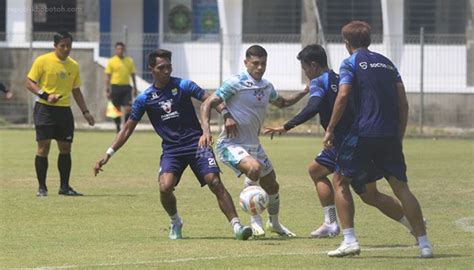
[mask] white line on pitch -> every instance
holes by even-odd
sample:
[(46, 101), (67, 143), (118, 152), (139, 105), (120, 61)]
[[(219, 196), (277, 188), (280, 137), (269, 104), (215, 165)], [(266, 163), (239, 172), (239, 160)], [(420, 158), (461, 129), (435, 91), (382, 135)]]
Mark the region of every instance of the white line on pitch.
[[(194, 257), (171, 259), (154, 260), (146, 261), (131, 262), (109, 263), (90, 264), (78, 265), (47, 266), (32, 268), (17, 268), (15, 269), (36, 270), (68, 269), (78, 268), (97, 267), (129, 266), (167, 264), (191, 262), (196, 261), (209, 261), (236, 258), (255, 258), (269, 256), (305, 256), (326, 254), (328, 251), (317, 251), (315, 252), (299, 252), (277, 253), (252, 254), (242, 255), (220, 256)], [(362, 252), (371, 252), (391, 250), (406, 250), (419, 248), (416, 246), (409, 247), (391, 247), (369, 248), (363, 248)], [(470, 246), (472, 245), (456, 244), (452, 244), (450, 245), (436, 245), (435, 248), (462, 247)]]
[(455, 221), (455, 224), (463, 230), (463, 231), (468, 232), (474, 232), (474, 217), (464, 217), (466, 218), (462, 218)]

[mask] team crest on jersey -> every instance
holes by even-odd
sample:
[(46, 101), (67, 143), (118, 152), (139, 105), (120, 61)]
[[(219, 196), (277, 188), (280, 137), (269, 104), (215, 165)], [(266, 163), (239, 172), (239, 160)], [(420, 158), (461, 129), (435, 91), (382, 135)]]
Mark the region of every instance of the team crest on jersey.
[(178, 93), (178, 89), (176, 88), (174, 88), (171, 90), (172, 94), (172, 95), (176, 96)]
[(255, 84), (251, 81), (246, 81), (244, 82), (245, 86), (250, 87), (254, 85)]
[(61, 79), (65, 79), (66, 77), (66, 73), (63, 71), (62, 70), (59, 74), (59, 76)]
[(170, 113), (172, 110), (172, 106), (173, 100), (171, 99), (167, 99), (169, 100), (159, 102), (159, 105), (166, 113)]
[(258, 101), (261, 101), (265, 95), (264, 91), (262, 90), (264, 89), (256, 89), (254, 92), (254, 96), (256, 97)]
[(159, 99), (158, 98), (158, 97), (157, 93), (153, 92), (151, 96), (151, 100)]

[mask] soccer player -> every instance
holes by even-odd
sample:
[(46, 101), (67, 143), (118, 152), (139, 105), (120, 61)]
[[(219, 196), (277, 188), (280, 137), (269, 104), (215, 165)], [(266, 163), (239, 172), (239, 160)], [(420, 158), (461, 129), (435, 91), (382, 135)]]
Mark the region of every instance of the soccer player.
[(10, 99), (13, 97), (13, 93), (9, 88), (8, 90), (4, 84), (0, 82), (0, 91), (5, 93), (5, 97), (6, 99)]
[[(106, 78), (105, 81), (107, 98), (110, 99), (118, 111), (121, 111), (121, 106), (123, 106), (125, 111), (125, 121), (130, 117), (132, 94), (134, 98), (137, 94), (137, 91), (135, 74), (136, 70), (134, 62), (132, 58), (128, 56), (125, 56), (125, 44), (121, 42), (117, 42), (115, 45), (115, 55), (109, 59), (108, 63), (105, 69)], [(117, 132), (119, 132), (121, 127), (121, 116), (114, 118)], [(132, 78), (133, 86), (133, 90), (130, 84), (130, 77)]]
[[(310, 81), (309, 89), (310, 95), (308, 103), (302, 111), (282, 126), (273, 128), (269, 127), (265, 128), (264, 134), (271, 134), (272, 138), (275, 133), (284, 133), (309, 120), (319, 113), (321, 125), (325, 130), (329, 122), (338, 90), (339, 76), (333, 71), (328, 68), (326, 54), (324, 48), (316, 44), (306, 46), (298, 55), (297, 59), (301, 61), (301, 66)], [(340, 231), (336, 216), (336, 211), (334, 203), (334, 193), (332, 185), (327, 177), (334, 172), (337, 153), (338, 148), (345, 136), (349, 131), (354, 120), (351, 112), (347, 109), (335, 129), (335, 148), (323, 149), (309, 165), (308, 171), (315, 185), (320, 202), (324, 210), (324, 223), (316, 230), (311, 232), (311, 236), (317, 238), (332, 237), (338, 235)], [(352, 182), (354, 190), (366, 204), (376, 207), (385, 215), (399, 222), (405, 226), (412, 232), (413, 230), (403, 213), (401, 206), (397, 200), (392, 197), (378, 191), (375, 181), (382, 177), (381, 173), (377, 174), (375, 170), (370, 170), (364, 181), (356, 185)]]
[(393, 63), (382, 55), (371, 51), (367, 48), (371, 42), (371, 27), (365, 22), (353, 21), (342, 27), (342, 36), (346, 44), (350, 57), (344, 60), (340, 69), (340, 85), (330, 122), (327, 127), (323, 142), (326, 147), (331, 147), (335, 141), (335, 130), (345, 110), (350, 95), (353, 95), (355, 110), (355, 121), (350, 134), (346, 137), (339, 150), (335, 175), (333, 180), (335, 192), (335, 201), (338, 214), (344, 234), (344, 240), (338, 248), (327, 254), (332, 257), (338, 257), (360, 253), (360, 248), (354, 230), (354, 204), (348, 185), (351, 181), (356, 184), (361, 180), (355, 176), (373, 164), (381, 171), (387, 179), (394, 193), (399, 200), (418, 240), (421, 257), (426, 258), (433, 257), (432, 247), (427, 237), (420, 205), (416, 198), (411, 192), (407, 184), (406, 167), (402, 150), (402, 142), (407, 124), (408, 112), (408, 105), (404, 85), (398, 72)]
[(219, 174), (220, 170), (211, 149), (198, 149), (198, 142), (202, 134), (201, 128), (194, 109), (192, 98), (202, 101), (206, 100), (210, 95), (192, 81), (171, 76), (172, 69), (171, 60), (172, 52), (165, 50), (159, 49), (148, 55), (148, 64), (154, 79), (154, 83), (137, 97), (133, 104), (130, 117), (115, 139), (103, 158), (97, 161), (93, 171), (96, 176), (116, 151), (117, 151), (125, 144), (144, 114), (146, 112), (156, 132), (162, 139), (162, 153), (159, 172), (160, 198), (162, 204), (171, 219), (169, 238), (173, 240), (182, 238), (182, 230), (183, 222), (177, 210), (176, 199), (173, 191), (178, 184), (185, 169), (189, 164), (201, 186), (208, 185), (211, 191), (215, 194), (221, 210), (230, 222), (237, 240), (247, 240), (252, 234), (251, 228), (242, 226), (238, 217), (231, 197), (221, 181)]
[[(237, 175), (246, 174), (244, 186), (255, 185), (259, 184), (269, 195), (269, 205), (268, 209), (269, 217), (266, 227), (280, 235), (291, 237), (296, 235), (281, 224), (278, 217), (280, 204), (279, 193), (279, 187), (273, 167), (269, 159), (259, 141), (259, 134), (266, 114), (266, 110), (269, 103), (281, 108), (293, 105), (308, 93), (308, 89), (304, 90), (286, 98), (279, 95), (269, 81), (263, 78), (266, 69), (267, 59), (267, 51), (259, 45), (253, 45), (247, 49), (244, 63), (246, 67), (245, 71), (224, 82), (222, 86), (207, 100), (201, 104), (201, 122), (204, 133), (200, 140), (199, 145), (204, 148), (212, 144), (212, 138), (209, 124), (211, 107), (215, 107), (224, 102), (226, 106), (225, 114), (230, 114), (236, 122), (227, 124), (227, 129), (220, 134), (217, 145), (218, 156), (224, 163), (234, 170)], [(251, 224), (254, 237), (259, 238), (265, 235), (260, 215), (251, 216)]]
[(60, 176), (60, 185), (59, 194), (67, 196), (78, 196), (83, 195), (74, 190), (69, 184), (72, 163), (71, 158), (71, 149), (74, 133), (74, 120), (70, 106), (71, 93), (88, 124), (93, 126), (95, 122), (94, 117), (90, 114), (80, 89), (80, 76), (78, 63), (69, 56), (72, 46), (73, 37), (68, 32), (60, 32), (54, 35), (54, 51), (37, 57), (27, 75), (26, 86), (29, 91), (38, 96), (34, 109), (34, 120), (36, 132), (37, 150), (35, 161), (35, 167), (39, 185), (37, 197), (45, 197), (48, 193), (46, 179), (48, 167), (48, 156), (52, 139), (56, 140), (59, 148), (59, 155), (57, 163)]

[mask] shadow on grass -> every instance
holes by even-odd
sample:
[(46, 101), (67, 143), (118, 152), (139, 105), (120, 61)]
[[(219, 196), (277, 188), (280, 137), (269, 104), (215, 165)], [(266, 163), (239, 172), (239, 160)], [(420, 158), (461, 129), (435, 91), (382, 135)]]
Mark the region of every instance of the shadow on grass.
[[(417, 255), (413, 256), (414, 255), (363, 255), (355, 257), (351, 257), (353, 258), (368, 259), (406, 259), (425, 260), (430, 261), (439, 259), (452, 258), (470, 257), (466, 255), (454, 254), (435, 254), (434, 258), (421, 259), (418, 255), (418, 252)], [(361, 253), (362, 255), (363, 253), (363, 249)]]
[(82, 196), (76, 196), (79, 197), (136, 197), (139, 195), (135, 194), (85, 194)]

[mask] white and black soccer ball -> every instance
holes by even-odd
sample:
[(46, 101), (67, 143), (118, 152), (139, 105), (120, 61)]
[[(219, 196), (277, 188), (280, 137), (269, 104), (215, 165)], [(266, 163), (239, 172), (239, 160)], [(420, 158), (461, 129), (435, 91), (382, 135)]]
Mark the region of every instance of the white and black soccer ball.
[(240, 194), (240, 205), (243, 210), (247, 213), (251, 215), (256, 215), (261, 213), (268, 207), (269, 201), (269, 197), (265, 190), (259, 186), (249, 186), (244, 188)]

